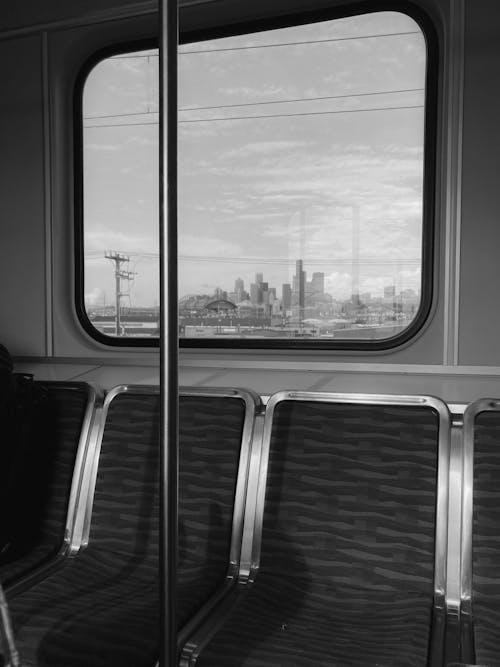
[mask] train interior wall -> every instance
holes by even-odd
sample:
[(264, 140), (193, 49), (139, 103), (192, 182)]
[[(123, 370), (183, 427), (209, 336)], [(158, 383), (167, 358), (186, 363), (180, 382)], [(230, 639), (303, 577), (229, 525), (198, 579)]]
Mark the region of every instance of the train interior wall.
[[(429, 13), (438, 31), (440, 50), (434, 300), (428, 322), (413, 340), (393, 351), (353, 353), (302, 351), (180, 350), (180, 382), (184, 385), (245, 387), (266, 395), (280, 389), (434, 394), (450, 402), (468, 402), (485, 395), (500, 395), (500, 310), (498, 304), (500, 228), (498, 174), (500, 99), (497, 84), (500, 67), (498, 39), (500, 8), (493, 0), (419, 0), (418, 4)], [(38, 379), (80, 379), (97, 382), (107, 387), (126, 382), (158, 383), (158, 352), (154, 350), (115, 349), (96, 343), (82, 329), (75, 314), (73, 263), (73, 109), (72, 94), (75, 77), (86, 58), (107, 44), (154, 36), (158, 27), (154, 4), (91, 0), (65, 3), (55, 1), (4, 6), (0, 10), (1, 151), (0, 156), (0, 196), (2, 220), (0, 227), (0, 340), (13, 352), (18, 370), (33, 372)], [(188, 29), (298, 10), (302, 4), (296, 0), (248, 3), (214, 1), (181, 3), (181, 27)], [(331, 7), (336, 3), (318, 0), (307, 7)]]

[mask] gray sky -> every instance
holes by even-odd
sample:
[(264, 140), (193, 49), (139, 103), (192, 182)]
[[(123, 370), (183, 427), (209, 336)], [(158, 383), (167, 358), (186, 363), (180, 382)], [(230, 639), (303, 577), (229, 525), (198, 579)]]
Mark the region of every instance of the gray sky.
[[(180, 50), (179, 175), (179, 269), (180, 295), (213, 292), (216, 285), (232, 291), (235, 278), (242, 277), (248, 290), (257, 270), (281, 294), (281, 283), (291, 281), (295, 260), (301, 256), (309, 276), (314, 271), (324, 271), (327, 291), (337, 298), (349, 297), (352, 290), (353, 216), (359, 210), (359, 291), (380, 295), (385, 285), (418, 289), (420, 282), (425, 63), (425, 40), (413, 20), (400, 13), (375, 14), (182, 46)], [(131, 253), (130, 269), (138, 272), (129, 294), (133, 305), (153, 305), (158, 299), (157, 261), (158, 187), (158, 63), (155, 52), (143, 52), (134, 57), (118, 57), (100, 63), (89, 75), (84, 94), (84, 151), (86, 296), (98, 303), (112, 302), (114, 286), (112, 263), (102, 258), (106, 249)]]

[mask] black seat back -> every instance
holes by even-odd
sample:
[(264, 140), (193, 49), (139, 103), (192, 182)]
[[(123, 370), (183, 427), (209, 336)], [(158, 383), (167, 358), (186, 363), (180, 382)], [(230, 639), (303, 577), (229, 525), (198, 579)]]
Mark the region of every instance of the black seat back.
[[(254, 418), (249, 412), (249, 404), (254, 400), (236, 392), (181, 390), (179, 404), (180, 419), (179, 458), (179, 606), (178, 617), (180, 626), (222, 585), (228, 569), (233, 529), (233, 512), (238, 476), (246, 473), (245, 466), (240, 465), (241, 442), (246, 420)], [(145, 576), (157, 577), (159, 536), (159, 396), (156, 388), (129, 387), (116, 389), (108, 399), (106, 423), (103, 435), (94, 496), (88, 549), (101, 554), (104, 560), (115, 560), (117, 569), (125, 562), (135, 562)]]
[(14, 450), (11, 456), (5, 485), (3, 489), (7, 511), (3, 517), (2, 528), (3, 551), (0, 557), (0, 575), (5, 583), (10, 584), (52, 558), (64, 548), (64, 542), (70, 538), (68, 520), (72, 487), (78, 484), (77, 456), (85, 446), (88, 435), (88, 423), (96, 398), (95, 390), (83, 382), (32, 382), (31, 378), (16, 376), (17, 396), (14, 414), (16, 423), (12, 425), (10, 442)]
[(272, 407), (272, 424), (262, 540), (261, 569), (270, 568), (293, 578), (313, 574), (319, 579), (325, 578), (338, 594), (350, 596), (356, 591), (375, 592), (382, 590), (396, 594), (423, 593), (432, 602), (434, 582), (436, 515), (440, 416), (432, 405), (382, 405), (356, 404), (331, 399), (315, 400), (306, 394), (300, 400), (290, 397), (279, 398)]
[[(270, 399), (267, 407), (263, 450), (269, 454), (267, 474), (263, 463), (257, 513), (262, 512), (262, 534), (255, 539), (254, 567), (258, 567), (257, 582), (264, 580), (274, 600), (283, 597), (286, 609), (302, 609), (312, 624), (318, 608), (334, 605), (350, 613), (379, 616), (397, 601), (399, 617), (418, 617), (418, 638), (409, 635), (407, 623), (391, 631), (401, 633), (401, 640), (423, 665), (432, 653), (432, 661), (439, 663), (442, 645), (441, 611), (445, 608), (449, 445), (450, 416), (446, 406), (435, 398), (366, 396), (281, 392)], [(345, 637), (336, 626), (331, 629), (340, 635), (332, 643), (336, 650), (353, 641), (347, 621)]]
[(463, 659), (490, 665), (500, 665), (500, 503), (500, 401), (485, 399), (476, 402), (467, 408), (464, 419), (465, 429), (465, 493), (462, 562), (463, 577), (462, 594), (462, 618), (464, 629), (462, 642), (465, 647)]

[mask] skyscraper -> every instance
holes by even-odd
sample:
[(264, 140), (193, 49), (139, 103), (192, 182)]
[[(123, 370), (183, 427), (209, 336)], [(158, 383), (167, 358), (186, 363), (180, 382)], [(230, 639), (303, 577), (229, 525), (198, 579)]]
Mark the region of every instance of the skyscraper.
[(304, 315), (305, 299), (305, 293), (306, 273), (303, 269), (303, 261), (300, 259), (296, 261), (296, 272), (293, 278), (292, 304), (297, 310), (297, 320), (302, 321)]
[(285, 312), (290, 310), (292, 305), (292, 289), (290, 284), (282, 284), (282, 307)]
[(305, 279), (306, 275), (303, 269), (303, 261), (300, 259), (296, 261), (295, 287), (297, 295), (297, 304), (300, 308), (304, 309), (305, 293)]
[(250, 287), (250, 300), (252, 304), (257, 305), (261, 302), (261, 290), (259, 284), (255, 283), (252, 283)]
[(227, 300), (228, 294), (227, 296), (227, 291), (226, 291), (219, 287), (217, 287), (214, 292), (214, 298), (218, 300)]
[(263, 303), (263, 291), (267, 290), (268, 284), (263, 282), (263, 273), (257, 272), (255, 275), (255, 283), (251, 283), (250, 294), (250, 300), (254, 305), (258, 305)]
[(234, 294), (236, 303), (239, 303), (245, 299), (244, 283), (243, 279), (239, 278), (238, 277), (235, 281)]
[(318, 296), (324, 294), (324, 272), (315, 272), (312, 274), (311, 287), (311, 292), (314, 297), (314, 295)]

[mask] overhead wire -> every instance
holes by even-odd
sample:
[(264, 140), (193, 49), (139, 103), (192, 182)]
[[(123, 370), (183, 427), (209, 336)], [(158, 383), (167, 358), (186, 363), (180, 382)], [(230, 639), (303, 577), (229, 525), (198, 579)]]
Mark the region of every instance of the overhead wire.
[[(424, 109), (424, 105), (410, 105), (406, 106), (387, 107), (379, 107), (364, 109), (358, 109), (312, 112), (304, 112), (288, 114), (267, 114), (251, 116), (243, 116), (223, 117), (203, 119), (191, 119), (178, 121), (179, 124), (186, 124), (233, 121), (261, 119), (314, 116), (370, 112), (376, 112), (398, 110)], [(158, 121), (134, 123), (115, 123), (92, 125), (83, 125), (84, 129), (143, 126), (154, 125), (158, 125)]]
[[(294, 258), (280, 258), (246, 257), (208, 256), (192, 255), (184, 255), (180, 254), (178, 260), (215, 263), (236, 263), (249, 264), (280, 265), (294, 265), (296, 261)], [(367, 265), (414, 264), (418, 264), (422, 261), (418, 257), (407, 258), (365, 258), (353, 259), (348, 257), (346, 258), (317, 258), (303, 259), (304, 263), (308, 265), (342, 264), (351, 265), (355, 264), (362, 265)], [(139, 253), (127, 253), (132, 256), (153, 259), (159, 259), (159, 253)], [(85, 254), (85, 259), (93, 260), (102, 258), (102, 254), (98, 252), (94, 252)]]
[[(376, 38), (421, 34), (419, 31), (405, 31), (397, 33), (387, 33), (315, 40), (308, 40), (270, 44), (233, 47), (226, 48), (189, 51), (181, 51), (180, 55), (200, 53), (206, 53), (293, 46)], [(296, 99), (254, 102), (235, 104), (180, 108), (179, 111), (191, 111), (246, 107), (275, 104), (296, 103), (368, 96), (414, 92), (422, 92), (421, 88), (390, 91), (377, 91), (365, 93), (347, 94)], [(231, 120), (246, 120), (254, 118), (259, 119), (279, 117), (291, 117), (353, 113), (376, 111), (422, 108), (423, 104), (410, 106), (388, 107), (380, 107), (369, 109), (359, 109), (297, 113), (291, 114), (274, 114), (251, 116), (236, 116), (225, 118), (187, 119), (178, 122), (182, 123), (221, 122)], [(116, 114), (109, 114), (84, 117), (84, 120), (95, 120), (100, 119), (138, 116), (159, 113), (155, 111), (147, 111)], [(87, 129), (98, 127), (107, 128), (126, 126), (138, 126), (157, 125), (157, 121), (149, 122), (137, 123), (114, 123), (83, 126)], [(150, 59), (158, 54), (135, 54), (137, 55), (115, 56), (109, 59), (126, 59), (143, 58)]]
[[(384, 33), (346, 37), (342, 37), (312, 40), (304, 40), (293, 42), (288, 42), (269, 44), (240, 46), (236, 47), (225, 47), (219, 48), (182, 51), (182, 44), (178, 54), (179, 56), (186, 55), (201, 54), (223, 52), (230, 52), (244, 50), (252, 50), (266, 48), (276, 48), (294, 46), (352, 41), (377, 38), (387, 38), (401, 36), (418, 35), (422, 35), (422, 31), (402, 31), (394, 33)], [(124, 56), (120, 55), (111, 57), (110, 60), (129, 59), (134, 59), (158, 57), (158, 54), (142, 54), (138, 53), (137, 55), (128, 55)]]
[[(318, 101), (323, 101), (335, 99), (342, 99), (392, 94), (398, 94), (418, 92), (423, 92), (425, 88), (411, 88), (409, 89), (403, 89), (384, 91), (377, 91), (326, 96), (322, 96), (305, 98), (298, 98), (283, 100), (271, 100), (256, 102), (250, 102), (234, 104), (205, 106), (187, 107), (179, 107), (178, 112), (221, 109), (267, 105), (295, 103)], [(157, 114), (160, 112), (150, 109), (146, 111), (132, 112), (88, 116), (84, 116), (82, 120), (91, 120), (148, 115), (153, 114)]]

